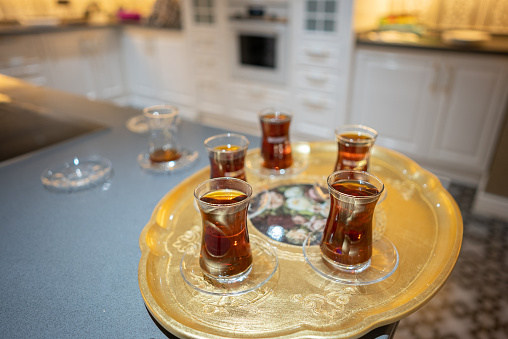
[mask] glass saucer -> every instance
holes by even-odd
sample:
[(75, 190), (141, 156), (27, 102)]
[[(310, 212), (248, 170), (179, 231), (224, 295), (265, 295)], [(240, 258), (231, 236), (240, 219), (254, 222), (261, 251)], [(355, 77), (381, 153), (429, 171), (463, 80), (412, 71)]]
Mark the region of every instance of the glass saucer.
[(88, 189), (104, 183), (113, 175), (113, 169), (110, 160), (99, 156), (90, 156), (92, 157), (80, 158), (76, 157), (69, 161), (54, 167), (44, 170), (41, 176), (42, 183), (48, 190), (63, 192), (74, 192)]
[(126, 126), (128, 130), (134, 133), (143, 134), (148, 132), (149, 128), (144, 115), (138, 115), (128, 119), (126, 123)]
[(253, 260), (251, 272), (242, 280), (237, 282), (225, 283), (220, 283), (204, 275), (199, 263), (200, 253), (200, 244), (195, 244), (189, 247), (183, 256), (180, 265), (180, 272), (185, 282), (194, 289), (204, 293), (223, 296), (243, 294), (254, 290), (260, 287), (270, 280), (276, 271), (278, 264), (278, 260), (275, 248), (267, 242), (259, 237), (250, 235), (250, 241)]
[(173, 161), (157, 163), (152, 162), (150, 159), (149, 153), (141, 153), (138, 155), (137, 160), (141, 167), (149, 171), (160, 173), (166, 173), (186, 168), (194, 163), (198, 158), (198, 152), (196, 151), (182, 150), (182, 156), (178, 159)]
[(324, 277), (343, 284), (352, 285), (366, 285), (376, 283), (384, 280), (391, 276), (396, 271), (399, 262), (399, 258), (397, 250), (393, 244), (386, 237), (382, 236), (376, 241), (373, 242), (372, 256), (370, 266), (361, 272), (357, 273), (352, 273), (333, 268), (325, 264), (325, 260), (323, 259), (319, 245), (323, 232), (322, 228), (309, 234), (303, 245), (303, 253), (306, 261), (315, 271)]
[(294, 176), (299, 174), (307, 168), (309, 163), (310, 147), (309, 142), (296, 142), (291, 144), (293, 164), (289, 167), (285, 169), (269, 169), (262, 166), (263, 160), (260, 149), (256, 149), (248, 153), (245, 162), (245, 167), (258, 175), (265, 177), (269, 177), (273, 178), (283, 176)]

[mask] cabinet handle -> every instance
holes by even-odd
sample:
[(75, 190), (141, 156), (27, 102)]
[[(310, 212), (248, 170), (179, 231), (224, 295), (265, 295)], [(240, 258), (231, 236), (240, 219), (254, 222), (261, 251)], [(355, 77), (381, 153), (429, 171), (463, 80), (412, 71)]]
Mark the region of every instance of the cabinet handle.
[(440, 77), (441, 71), (440, 73), (441, 68), (439, 63), (434, 61), (433, 68), (434, 66), (433, 79), (430, 86), (430, 89), (433, 94), (434, 93), (438, 92), (440, 88), (440, 83), (441, 75)]
[(305, 97), (307, 98), (303, 98), (303, 102), (305, 105), (317, 108), (325, 108), (327, 107), (326, 100), (321, 99), (316, 97)]
[(324, 83), (328, 81), (328, 77), (326, 77), (326, 75), (316, 73), (312, 73), (310, 74), (306, 74), (306, 78), (311, 81), (315, 82), (319, 82)]
[(251, 96), (254, 97), (259, 98), (265, 96), (266, 92), (264, 89), (260, 88), (252, 88), (250, 92)]
[(443, 83), (442, 90), (443, 92), (448, 93), (450, 92), (452, 85), (454, 70), (453, 66), (449, 65), (447, 65), (446, 68), (445, 75)]
[(325, 57), (329, 56), (329, 51), (322, 48), (316, 47), (312, 47), (314, 48), (308, 48), (306, 52), (307, 52), (307, 54), (313, 57)]
[(149, 55), (153, 55), (155, 50), (155, 42), (153, 37), (147, 37), (147, 38), (145, 41), (145, 46), (146, 54)]

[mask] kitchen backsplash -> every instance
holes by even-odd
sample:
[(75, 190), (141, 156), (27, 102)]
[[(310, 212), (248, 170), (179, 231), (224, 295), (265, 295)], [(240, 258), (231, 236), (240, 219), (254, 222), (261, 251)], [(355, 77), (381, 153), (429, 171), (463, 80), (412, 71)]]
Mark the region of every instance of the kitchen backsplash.
[(391, 15), (410, 14), (417, 17), (423, 25), (429, 28), (438, 30), (453, 29), (473, 29), (489, 31), (493, 33), (508, 34), (508, 0), (422, 0), (418, 1), (406, 0), (355, 0), (356, 6), (355, 29), (361, 31), (376, 29), (379, 24), (380, 18)]
[(90, 6), (97, 4), (101, 11), (109, 15), (113, 15), (121, 8), (127, 11), (137, 12), (144, 17), (148, 17), (156, 0), (0, 0), (0, 20), (12, 20), (27, 16), (56, 16), (65, 19), (70, 19), (81, 18)]

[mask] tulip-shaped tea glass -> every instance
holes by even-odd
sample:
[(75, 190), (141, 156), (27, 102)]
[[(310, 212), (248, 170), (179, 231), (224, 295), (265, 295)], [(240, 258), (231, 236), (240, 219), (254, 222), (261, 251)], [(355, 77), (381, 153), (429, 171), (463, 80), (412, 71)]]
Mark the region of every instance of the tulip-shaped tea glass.
[(246, 176), (244, 167), (249, 141), (245, 136), (228, 132), (227, 134), (216, 135), (205, 140), (204, 145), (208, 152), (210, 163), (210, 178), (225, 177), (229, 177), (241, 179), (246, 181)]
[(291, 166), (293, 162), (289, 134), (290, 125), (293, 114), (291, 111), (285, 109), (275, 108), (266, 108), (259, 112), (259, 116), (262, 132), (262, 137), (261, 152), (263, 160), (262, 166), (268, 169), (277, 170), (285, 169)]
[(343, 170), (351, 170), (368, 171), (370, 154), (371, 149), (377, 137), (377, 132), (373, 129), (369, 127), (361, 125), (343, 125), (335, 130), (335, 134), (338, 145), (338, 153), (334, 171)]
[(195, 198), (201, 213), (203, 230), (201, 243), (200, 264), (204, 274), (220, 282), (237, 281), (244, 279), (250, 272), (252, 264), (252, 255), (247, 224), (247, 211), (253, 188), (246, 182), (234, 179), (224, 178), (218, 178), (204, 182), (195, 189)]
[(182, 168), (188, 166), (196, 160), (198, 155), (197, 151), (191, 152), (182, 148), (180, 144), (178, 132), (178, 123), (179, 111), (176, 106), (168, 105), (157, 105), (146, 107), (143, 111), (149, 130), (149, 149), (148, 153), (141, 153), (138, 157), (138, 162), (143, 168), (158, 172), (166, 172)]
[(272, 246), (260, 238), (249, 236), (247, 212), (252, 193), (252, 188), (246, 181), (234, 178), (222, 177), (205, 181), (195, 188), (194, 197), (201, 215), (202, 227), (201, 244), (197, 246), (189, 248), (182, 259), (180, 269), (184, 280), (192, 287), (203, 292), (223, 295), (243, 293), (253, 290), (268, 281), (273, 275), (278, 264), (276, 253)]
[[(304, 254), (307, 260), (318, 272), (335, 280), (348, 283), (365, 284), (382, 280), (393, 273), (398, 263), (398, 255), (393, 244), (383, 237), (375, 243), (373, 239), (373, 223), (374, 211), (379, 198), (384, 190), (384, 186), (380, 179), (367, 172), (347, 170), (336, 171), (328, 177), (327, 182), (331, 201), (329, 214), (324, 229), (318, 234), (311, 234), (304, 244)], [(319, 250), (312, 252), (311, 245), (319, 237)]]

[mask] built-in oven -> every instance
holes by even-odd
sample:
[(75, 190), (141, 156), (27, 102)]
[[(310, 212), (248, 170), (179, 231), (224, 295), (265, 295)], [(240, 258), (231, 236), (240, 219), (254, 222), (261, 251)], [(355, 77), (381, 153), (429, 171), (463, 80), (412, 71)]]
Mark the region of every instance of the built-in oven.
[(229, 19), (229, 24), (231, 37), (230, 41), (232, 76), (236, 78), (276, 83), (286, 83), (288, 48), (288, 29), (286, 19), (278, 16), (266, 16), (266, 14), (261, 16), (250, 16), (246, 17), (238, 16)]

